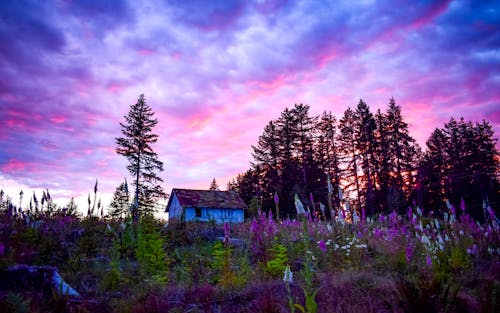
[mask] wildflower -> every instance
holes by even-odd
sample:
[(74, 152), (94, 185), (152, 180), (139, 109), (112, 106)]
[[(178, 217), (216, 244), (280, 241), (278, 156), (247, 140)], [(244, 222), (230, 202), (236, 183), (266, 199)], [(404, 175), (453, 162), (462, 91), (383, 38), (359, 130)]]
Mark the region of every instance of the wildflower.
[(327, 174), (327, 182), (328, 194), (333, 194), (333, 187), (330, 180), (329, 174)]
[(304, 215), (305, 215), (306, 211), (305, 213), (304, 207), (299, 198), (297, 194), (295, 194), (294, 200), (297, 213), (297, 216)]
[(452, 215), (455, 215), (456, 212), (454, 207), (447, 198), (446, 200), (446, 205)]
[(277, 192), (275, 192), (274, 197), (274, 202), (275, 204), (279, 204), (279, 198)]
[(429, 268), (430, 267), (432, 266), (432, 260), (430, 256), (428, 255), (426, 255), (426, 262)]
[(460, 207), (463, 214), (467, 213), (466, 212), (466, 206), (463, 198), (461, 198), (461, 200)]
[(325, 242), (323, 240), (319, 240), (317, 244), (318, 244), (318, 248), (323, 252), (326, 252), (327, 250)]
[(440, 224), (438, 220), (436, 219), (434, 219), (436, 229), (439, 230), (440, 228)]
[(422, 209), (421, 211), (420, 207), (417, 206), (417, 214), (420, 216), (422, 216)]
[(0, 242), (0, 256), (4, 254), (5, 250), (5, 246), (3, 242)]
[(411, 258), (413, 254), (413, 248), (411, 246), (407, 246), (406, 249), (406, 258), (407, 262), (410, 262)]
[(354, 210), (353, 215), (353, 223), (356, 224), (358, 223), (359, 219), (358, 215), (357, 214), (356, 210)]
[(385, 217), (382, 213), (379, 217), (379, 220), (382, 224), (385, 220)]
[(475, 243), (472, 248), (468, 248), (467, 250), (467, 254), (471, 255), (475, 255), (477, 251), (477, 246)]
[(326, 225), (328, 232), (332, 232), (333, 229), (332, 228), (331, 224), (328, 224)]
[(293, 281), (293, 274), (291, 270), (289, 265), (287, 265), (285, 269), (284, 274), (283, 281), (287, 284), (291, 284)]

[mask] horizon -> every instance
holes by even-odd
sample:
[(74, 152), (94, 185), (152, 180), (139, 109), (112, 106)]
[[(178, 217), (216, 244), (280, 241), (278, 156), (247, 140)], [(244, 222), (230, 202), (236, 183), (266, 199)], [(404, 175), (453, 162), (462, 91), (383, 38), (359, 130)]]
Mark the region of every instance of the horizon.
[(451, 117), (480, 122), (484, 119), (490, 122), (497, 138), (500, 130), (500, 36), (499, 5), (498, 1), (471, 3), (466, 1), (412, 2), (391, 1), (374, 5), (373, 1), (351, 2), (223, 1), (206, 3), (202, 1), (162, 3), (151, 1), (116, 1), (102, 3), (53, 1), (41, 3), (1, 3), (0, 37), (5, 44), (1, 46), (0, 123), (0, 187), (16, 201), (20, 190), (24, 191), (24, 204), (31, 194), (48, 188), (57, 204), (63, 205), (73, 196), (82, 210), (97, 178), (103, 204), (107, 207), (113, 191), (128, 175), (125, 158), (115, 153), (115, 138), (121, 135), (119, 124), (142, 92), (159, 122), (153, 131), (160, 136), (154, 148), (166, 169), (161, 174), (167, 194), (174, 188), (207, 189), (214, 177), (222, 191), (229, 180), (250, 167), (252, 149), (268, 122), (277, 118), (282, 110), (297, 103), (310, 104), (312, 116), (327, 110), (339, 118), (348, 107), (354, 108), (361, 98), (375, 111), (385, 110), (392, 96), (400, 107), (411, 134), (425, 151), (425, 142), (435, 128), (441, 128)]

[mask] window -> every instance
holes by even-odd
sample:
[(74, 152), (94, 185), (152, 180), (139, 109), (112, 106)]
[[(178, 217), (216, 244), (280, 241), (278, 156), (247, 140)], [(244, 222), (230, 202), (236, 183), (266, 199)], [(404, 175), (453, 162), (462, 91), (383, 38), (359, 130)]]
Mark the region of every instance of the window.
[(202, 213), (201, 208), (197, 207), (195, 209), (195, 216), (196, 218), (200, 218), (202, 217)]

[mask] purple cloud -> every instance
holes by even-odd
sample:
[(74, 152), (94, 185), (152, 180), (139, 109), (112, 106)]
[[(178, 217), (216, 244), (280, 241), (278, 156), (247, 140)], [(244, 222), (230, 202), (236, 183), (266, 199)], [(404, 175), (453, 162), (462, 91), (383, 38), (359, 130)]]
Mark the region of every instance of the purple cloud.
[(348, 106), (354, 106), (361, 97), (373, 110), (386, 108), (389, 97), (395, 97), (411, 127), (412, 134), (423, 144), (433, 128), (441, 126), (452, 116), (476, 120), (489, 119), (496, 132), (500, 132), (500, 96), (497, 90), (500, 62), (498, 48), (500, 44), (498, 4), (494, 1), (363, 1), (257, 1), (183, 1), (165, 2), (143, 1), (88, 1), (0, 2), (0, 92), (0, 176), (14, 188), (49, 187), (62, 196), (83, 196), (92, 189), (96, 177), (100, 180), (101, 192), (109, 194), (128, 174), (125, 169), (126, 161), (114, 152), (114, 138), (120, 135), (119, 123), (142, 92), (160, 120), (156, 130), (160, 137), (156, 149), (166, 168), (164, 176), (167, 190), (174, 186), (206, 188), (214, 176), (222, 187), (232, 177), (248, 168), (251, 157), (251, 148), (269, 120), (277, 118), (284, 108), (300, 102), (310, 104), (315, 115), (330, 109), (338, 118)]

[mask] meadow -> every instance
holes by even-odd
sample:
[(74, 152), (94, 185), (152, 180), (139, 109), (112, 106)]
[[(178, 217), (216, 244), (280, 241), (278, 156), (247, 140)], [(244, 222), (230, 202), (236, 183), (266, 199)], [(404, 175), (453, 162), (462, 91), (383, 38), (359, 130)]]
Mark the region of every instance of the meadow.
[(301, 214), (298, 219), (275, 220), (271, 214), (259, 212), (242, 224), (188, 223), (166, 223), (151, 217), (144, 217), (135, 223), (128, 219), (119, 220), (94, 216), (81, 216), (60, 209), (35, 213), (4, 210), (0, 213), (0, 268), (2, 272), (17, 264), (56, 266), (63, 279), (79, 293), (80, 297), (68, 297), (54, 291), (50, 293), (37, 288), (0, 290), (0, 304), (4, 311), (17, 312), (309, 312), (500, 312), (500, 234), (498, 221), (490, 208), (485, 208), (486, 220), (481, 223), (472, 220), (464, 204), (458, 208), (448, 205), (448, 211), (439, 217), (414, 206), (404, 214), (345, 216), (339, 213), (333, 221), (327, 221), (320, 216)]

